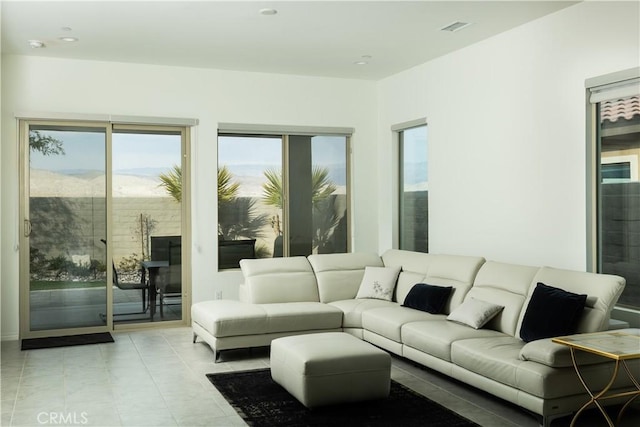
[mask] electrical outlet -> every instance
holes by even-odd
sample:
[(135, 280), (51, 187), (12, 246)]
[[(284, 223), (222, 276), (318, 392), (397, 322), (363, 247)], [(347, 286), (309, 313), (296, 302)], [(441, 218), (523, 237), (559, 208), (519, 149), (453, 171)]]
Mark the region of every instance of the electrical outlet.
[(222, 291), (216, 291), (215, 295), (215, 299), (219, 300), (222, 299)]

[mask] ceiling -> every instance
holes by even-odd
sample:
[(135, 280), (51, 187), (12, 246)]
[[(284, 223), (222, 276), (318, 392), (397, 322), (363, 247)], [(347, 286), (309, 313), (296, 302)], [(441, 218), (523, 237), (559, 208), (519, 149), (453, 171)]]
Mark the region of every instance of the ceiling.
[[(0, 4), (2, 8), (2, 54), (11, 54), (208, 68), (231, 70), (377, 80), (389, 76), (577, 3), (560, 1), (220, 1), (31, 1), (3, 0)], [(457, 21), (472, 23), (457, 32), (440, 31), (445, 26)], [(38, 49), (29, 46), (28, 40), (41, 40), (46, 46)], [(260, 14), (262, 8), (273, 8), (278, 12), (273, 15)], [(77, 42), (64, 42), (59, 39), (65, 36), (77, 37)]]

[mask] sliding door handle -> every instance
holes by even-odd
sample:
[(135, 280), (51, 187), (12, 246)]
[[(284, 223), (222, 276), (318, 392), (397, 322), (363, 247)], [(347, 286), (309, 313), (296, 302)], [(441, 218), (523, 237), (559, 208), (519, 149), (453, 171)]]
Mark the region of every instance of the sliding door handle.
[(26, 237), (30, 237), (32, 230), (32, 228), (31, 223), (29, 219), (25, 219), (24, 222), (24, 236)]

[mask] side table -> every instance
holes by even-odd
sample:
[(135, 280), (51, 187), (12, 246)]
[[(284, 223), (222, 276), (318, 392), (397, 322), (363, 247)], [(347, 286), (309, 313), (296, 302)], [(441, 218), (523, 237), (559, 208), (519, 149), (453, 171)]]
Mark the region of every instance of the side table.
[[(561, 337), (553, 338), (553, 342), (565, 345), (570, 348), (572, 362), (578, 377), (591, 399), (577, 411), (572, 420), (571, 425), (573, 427), (581, 412), (592, 404), (596, 405), (606, 420), (609, 426), (615, 426), (599, 401), (612, 398), (629, 397), (626, 402), (619, 411), (616, 423), (619, 423), (623, 413), (633, 400), (640, 395), (640, 385), (625, 361), (640, 358), (640, 336), (620, 331), (604, 331), (595, 333), (579, 334)], [(599, 355), (615, 361), (615, 367), (611, 378), (602, 391), (596, 393), (590, 390), (581, 373), (576, 358), (576, 351), (583, 351)], [(607, 394), (617, 377), (620, 370), (620, 365), (637, 389), (626, 392)]]

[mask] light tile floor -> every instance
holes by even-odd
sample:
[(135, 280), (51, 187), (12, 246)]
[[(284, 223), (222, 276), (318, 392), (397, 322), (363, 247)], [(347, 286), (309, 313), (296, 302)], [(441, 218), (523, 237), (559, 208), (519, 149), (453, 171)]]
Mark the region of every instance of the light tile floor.
[[(1, 343), (1, 426), (79, 425), (94, 426), (235, 426), (246, 425), (206, 378), (207, 373), (265, 368), (269, 366), (268, 348), (223, 352), (220, 362), (214, 363), (212, 350), (202, 342), (192, 344), (191, 328), (169, 328), (134, 332), (113, 333), (116, 343), (40, 350), (20, 351), (17, 341)], [(429, 370), (423, 369), (406, 360), (393, 357), (392, 378), (483, 426), (538, 426), (537, 418), (519, 408)], [(599, 414), (589, 410), (579, 421), (580, 426), (605, 426)], [(625, 426), (640, 425), (640, 407), (637, 403), (622, 419)], [(569, 418), (554, 420), (553, 427), (568, 426)], [(424, 423), (428, 426), (428, 414)]]

